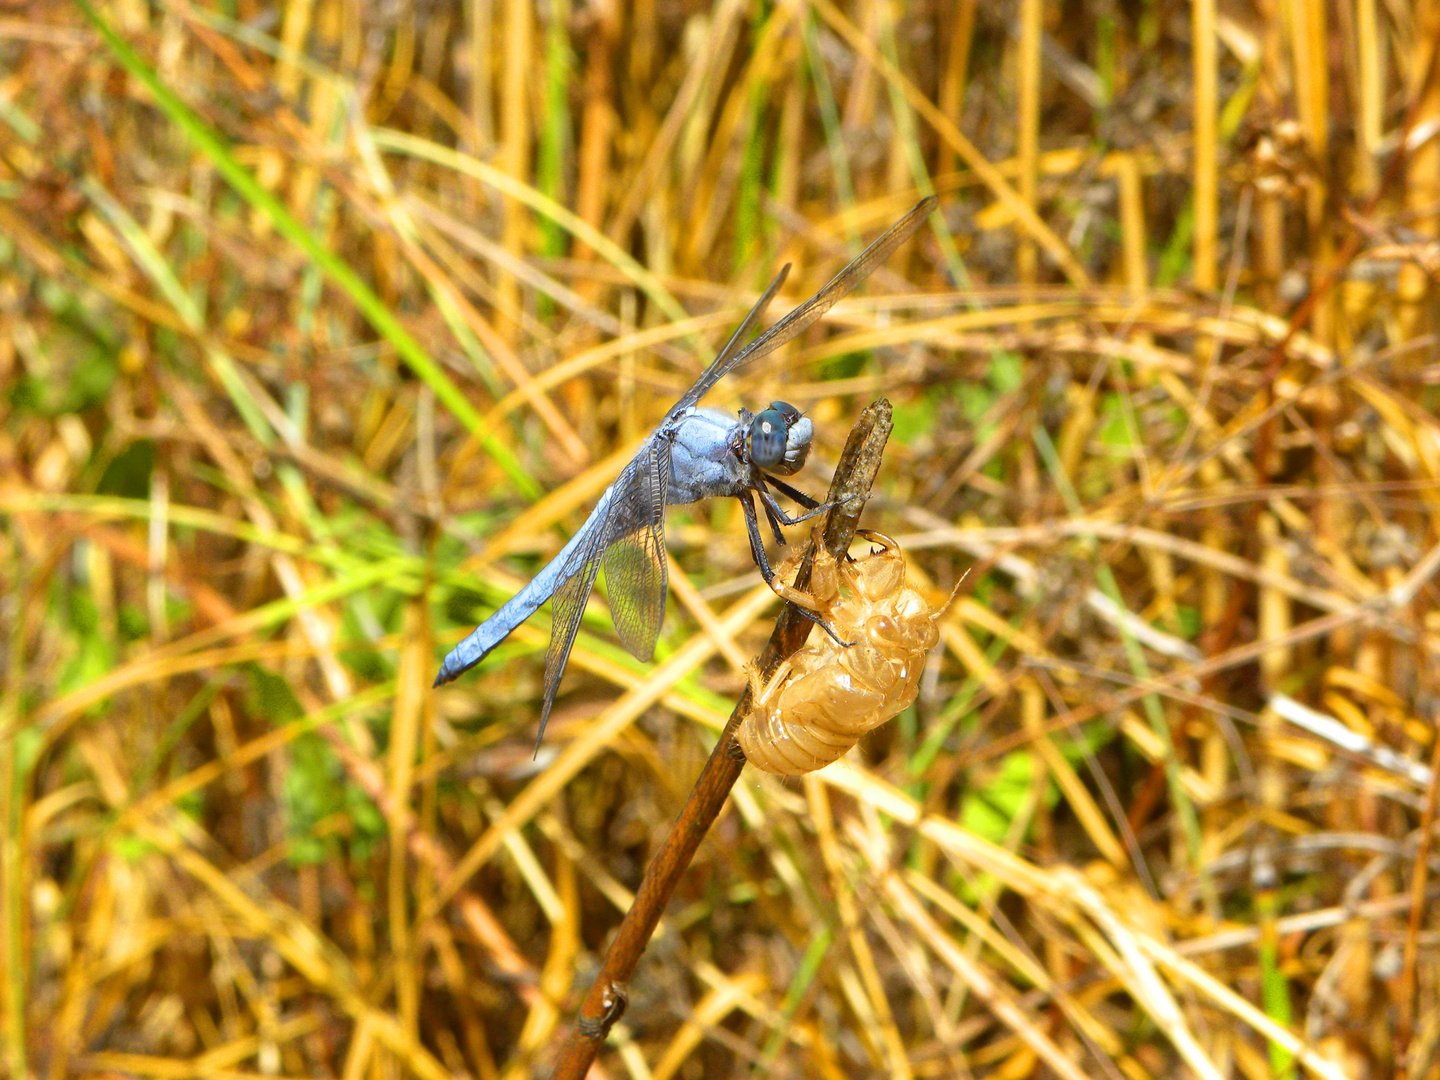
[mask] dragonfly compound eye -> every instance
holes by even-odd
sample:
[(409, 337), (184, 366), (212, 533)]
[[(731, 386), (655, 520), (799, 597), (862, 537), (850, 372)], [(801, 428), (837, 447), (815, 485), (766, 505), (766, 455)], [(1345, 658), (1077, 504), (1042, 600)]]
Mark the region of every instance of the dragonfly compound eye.
[[(754, 419), (751, 426), (751, 461), (767, 472), (788, 476), (797, 473), (807, 461), (813, 435), (813, 424), (796, 408), (787, 402), (774, 401), (767, 410)], [(777, 439), (783, 432), (783, 446), (778, 447), (771, 445), (770, 439)], [(763, 441), (764, 458), (756, 447)], [(761, 421), (767, 421), (762, 430)]]
[[(799, 413), (790, 406), (777, 402), (754, 417), (750, 430), (750, 458), (759, 468), (772, 471), (785, 462), (791, 424), (799, 418)], [(776, 406), (788, 409), (792, 415), (788, 415)]]

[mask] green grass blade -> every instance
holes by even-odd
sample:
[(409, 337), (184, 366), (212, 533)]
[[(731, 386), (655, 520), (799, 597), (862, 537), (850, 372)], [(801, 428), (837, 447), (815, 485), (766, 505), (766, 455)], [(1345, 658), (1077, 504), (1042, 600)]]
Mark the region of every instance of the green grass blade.
[(88, 0), (76, 0), (87, 18), (92, 22), (121, 66), (151, 92), (162, 111), (177, 125), (243, 199), (265, 214), (277, 231), (314, 261), (329, 279), (349, 296), (369, 322), (396, 350), (415, 373), (474, 436), (527, 497), (538, 498), (541, 488), (513, 455), (482, 423), (480, 414), (443, 371), (387, 309), (382, 301), (347, 264), (326, 248), (230, 152), (223, 139), (163, 84), (152, 68), (104, 21)]

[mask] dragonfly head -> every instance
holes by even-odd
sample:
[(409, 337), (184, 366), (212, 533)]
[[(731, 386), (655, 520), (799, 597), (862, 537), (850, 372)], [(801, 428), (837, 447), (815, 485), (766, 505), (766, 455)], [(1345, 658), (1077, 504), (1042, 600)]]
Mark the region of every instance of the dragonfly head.
[(792, 475), (802, 467), (807, 459), (813, 434), (813, 424), (793, 406), (783, 401), (775, 401), (751, 420), (749, 434), (749, 455), (752, 462), (764, 471), (780, 475)]

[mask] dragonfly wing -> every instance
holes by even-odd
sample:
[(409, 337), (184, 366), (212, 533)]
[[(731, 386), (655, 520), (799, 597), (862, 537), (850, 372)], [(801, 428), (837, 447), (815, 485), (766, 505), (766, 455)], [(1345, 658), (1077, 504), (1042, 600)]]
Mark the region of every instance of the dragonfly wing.
[(671, 411), (671, 416), (696, 403), (700, 398), (727, 370), (749, 335), (762, 318), (770, 303), (788, 276), (790, 265), (785, 264), (747, 314), (720, 352)]
[[(772, 326), (743, 349), (735, 350), (739, 342), (734, 338), (685, 394), (672, 413), (696, 403), (704, 393), (730, 370), (763, 358), (807, 329), (860, 284), (901, 244), (910, 237), (936, 208), (938, 201), (933, 195), (922, 200), (859, 255), (817, 293)], [(767, 303), (783, 279), (783, 271), (757, 306)], [(756, 319), (748, 317), (742, 328), (747, 330)]]
[(663, 515), (670, 474), (669, 444), (653, 436), (606, 492), (587, 526), (588, 535), (574, 549), (561, 571), (552, 597), (553, 615), (551, 639), (547, 650), (543, 700), (537, 750), (583, 617), (584, 610), (602, 562), (606, 568), (613, 618), (623, 643), (636, 658), (648, 660), (653, 653), (663, 612), (667, 581), (663, 529)]
[(671, 468), (669, 444), (662, 439), (652, 439), (646, 451), (638, 455), (627, 475), (623, 489), (617, 485), (615, 510), (611, 517), (607, 546), (602, 557), (613, 621), (623, 645), (637, 660), (651, 660), (663, 617), (668, 580), (664, 534), (664, 515)]
[(536, 745), (537, 754), (552, 706), (581, 622), (586, 604), (599, 570), (606, 522), (601, 522), (587, 542), (576, 549), (566, 566), (564, 579), (556, 588), (552, 597), (553, 616), (551, 639), (547, 650), (542, 711)]

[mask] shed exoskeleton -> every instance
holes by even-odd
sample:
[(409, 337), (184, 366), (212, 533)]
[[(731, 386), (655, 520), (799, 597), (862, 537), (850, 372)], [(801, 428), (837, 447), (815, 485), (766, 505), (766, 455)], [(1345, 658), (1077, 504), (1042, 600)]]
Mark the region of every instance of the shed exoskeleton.
[(903, 557), (895, 541), (879, 532), (859, 530), (856, 535), (883, 546), (858, 559), (845, 555), (838, 561), (818, 542), (809, 592), (798, 590), (781, 579), (792, 576), (799, 559), (788, 561), (773, 586), (783, 598), (815, 611), (833, 626), (836, 638), (815, 635), (807, 645), (781, 664), (766, 683), (752, 665), (749, 669), (753, 707), (737, 728), (736, 737), (749, 762), (765, 772), (792, 776), (822, 768), (841, 757), (865, 734), (904, 710), (916, 698), (926, 655), (939, 640), (937, 622), (955, 596), (937, 611), (906, 581)]

